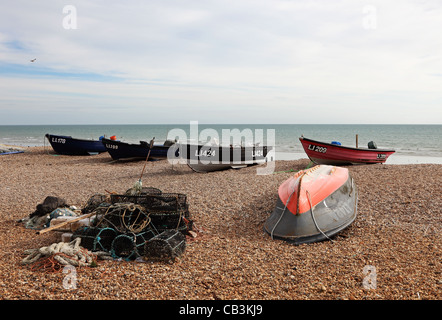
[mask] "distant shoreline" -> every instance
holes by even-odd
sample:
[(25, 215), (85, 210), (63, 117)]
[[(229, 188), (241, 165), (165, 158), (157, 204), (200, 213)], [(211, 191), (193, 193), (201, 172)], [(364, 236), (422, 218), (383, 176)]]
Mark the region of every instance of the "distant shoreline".
[(51, 147), (44, 135), (49, 132), (84, 139), (97, 139), (101, 136), (110, 136), (115, 135), (120, 140), (130, 143), (137, 143), (141, 140), (150, 141), (154, 136), (156, 141), (163, 141), (173, 134), (178, 140), (197, 139), (205, 141), (214, 135), (220, 142), (226, 139), (247, 139), (273, 145), (276, 152), (276, 160), (295, 160), (307, 158), (299, 139), (300, 135), (320, 141), (339, 141), (344, 146), (356, 146), (356, 135), (358, 135), (358, 146), (367, 146), (370, 141), (374, 141), (379, 148), (391, 148), (397, 151), (387, 160), (386, 164), (424, 164), (431, 163), (442, 164), (442, 142), (439, 138), (442, 133), (442, 125), (303, 125), (297, 124), (287, 125), (276, 125), (270, 124), (256, 125), (222, 124), (210, 125), (201, 123), (193, 124), (173, 125), (52, 125), (14, 126), (0, 126), (0, 144), (13, 145), (23, 147)]
[[(404, 165), (411, 164), (409, 165), (418, 164), (442, 164), (442, 157), (423, 156), (419, 156), (402, 154), (395, 153), (388, 159), (385, 165)], [(304, 153), (278, 152), (277, 152), (274, 160), (279, 161), (293, 161), (297, 160), (308, 159), (307, 155)], [(26, 150), (26, 148), (46, 148), (51, 151), (53, 151), (49, 143), (45, 145), (31, 146), (25, 146), (4, 144), (0, 144), (0, 146), (6, 146), (12, 148), (17, 148), (22, 150)]]

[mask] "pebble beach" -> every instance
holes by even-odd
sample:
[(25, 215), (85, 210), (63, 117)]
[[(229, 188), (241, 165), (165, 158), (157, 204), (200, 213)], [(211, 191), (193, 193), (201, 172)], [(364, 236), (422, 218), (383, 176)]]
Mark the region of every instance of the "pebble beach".
[[(93, 156), (61, 156), (46, 147), (28, 147), (24, 153), (0, 156), (0, 300), (134, 300), (366, 300), (440, 300), (442, 296), (442, 221), (441, 206), (442, 164), (396, 165), (389, 164), (348, 166), (358, 188), (358, 215), (353, 224), (330, 240), (296, 246), (280, 240), (273, 240), (263, 229), (264, 222), (271, 214), (276, 203), (278, 186), (296, 172), (309, 166), (310, 160), (277, 161), (274, 174), (257, 175), (258, 166), (207, 173), (196, 173), (183, 164), (171, 165), (167, 160), (147, 162), (142, 178), (143, 186), (150, 186), (166, 192), (186, 194), (196, 236), (187, 238), (185, 252), (173, 263), (100, 260), (95, 268), (78, 268), (76, 288), (67, 290), (62, 286), (65, 274), (31, 270), (30, 266), (21, 264), (25, 250), (47, 246), (60, 240), (60, 232), (52, 231), (39, 235), (18, 221), (29, 216), (47, 196), (62, 197), (70, 204), (81, 208), (92, 195), (110, 192), (123, 193), (138, 180), (143, 169), (144, 161), (114, 162), (107, 153)], [(375, 286), (367, 288), (364, 284), (367, 277), (376, 278)]]

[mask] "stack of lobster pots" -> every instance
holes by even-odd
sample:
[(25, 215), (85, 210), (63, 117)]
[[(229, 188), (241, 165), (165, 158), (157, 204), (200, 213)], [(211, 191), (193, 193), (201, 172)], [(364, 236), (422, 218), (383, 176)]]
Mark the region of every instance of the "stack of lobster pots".
[(78, 237), (82, 238), (81, 245), (91, 251), (102, 251), (109, 252), (114, 259), (135, 260), (141, 257), (145, 260), (154, 260), (173, 261), (184, 252), (186, 243), (186, 235), (192, 228), (193, 223), (191, 219), (186, 195), (178, 193), (164, 193), (159, 189), (148, 187), (135, 195), (121, 194), (112, 194), (109, 201), (104, 201), (103, 197), (98, 195), (90, 199), (83, 212), (91, 211), (97, 213), (91, 224), (77, 229), (71, 236), (71, 240)]

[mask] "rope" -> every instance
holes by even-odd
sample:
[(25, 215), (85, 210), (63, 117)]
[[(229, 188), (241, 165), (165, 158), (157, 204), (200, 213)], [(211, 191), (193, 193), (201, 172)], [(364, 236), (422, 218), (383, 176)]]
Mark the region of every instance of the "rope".
[(22, 264), (31, 265), (31, 271), (40, 270), (53, 272), (57, 272), (61, 270), (63, 266), (69, 265), (77, 267), (83, 267), (92, 266), (96, 264), (97, 257), (103, 253), (95, 254), (80, 246), (81, 238), (77, 238), (68, 243), (62, 242), (54, 243), (49, 246), (36, 249), (26, 250), (24, 253), (29, 255), (22, 260)]
[(310, 210), (313, 221), (318, 231), (329, 240), (333, 242), (333, 240), (324, 233), (319, 227), (317, 223), (313, 213), (313, 209), (311, 201), (310, 193), (309, 193), (307, 189), (306, 192), (307, 193), (310, 206)]
[[(271, 233), (271, 237), (273, 240), (273, 233), (276, 227), (280, 222), (287, 208), (289, 201), (290, 203), (291, 198), (295, 192), (295, 185), (289, 197), (286, 202), (285, 206), (277, 222), (272, 229)], [(302, 170), (297, 172), (302, 173), (299, 177), (298, 188), (298, 200), (301, 186), (301, 181), (306, 172), (302, 172)], [(299, 203), (296, 205), (299, 206)]]
[[(138, 205), (130, 204), (126, 208), (121, 216), (121, 221), (125, 228), (131, 232), (136, 234), (141, 232), (142, 231), (150, 224), (151, 220), (149, 216), (145, 214), (142, 210), (142, 207)], [(129, 227), (126, 223), (124, 218), (127, 211), (127, 210), (131, 211), (132, 214), (137, 208), (139, 211), (135, 221)], [(139, 228), (135, 228), (137, 222), (142, 212), (145, 215), (146, 219), (137, 227)]]
[(288, 203), (290, 202), (291, 198), (295, 192), (295, 189), (293, 189), (293, 190), (286, 202), (285, 206), (278, 220), (275, 224), (271, 231), (270, 235), (271, 235), (272, 240), (274, 239), (273, 235), (274, 231), (275, 230), (277, 226), (280, 222), (284, 214), (286, 209), (287, 209)]
[[(108, 207), (106, 211), (101, 219), (97, 224), (97, 226), (101, 224), (105, 217), (115, 211), (119, 211), (124, 210), (122, 214), (120, 214), (120, 221), (124, 227), (128, 230), (133, 233), (138, 233), (142, 231), (150, 224), (151, 220), (149, 216), (143, 210), (142, 206), (131, 203), (117, 203)], [(135, 220), (131, 225), (127, 225), (125, 220), (125, 216), (128, 209), (132, 213), (137, 209), (139, 210), (138, 214)], [(135, 227), (141, 214), (144, 214), (146, 218), (138, 227)], [(117, 230), (119, 230), (119, 226), (114, 225), (110, 220), (105, 220), (109, 223)]]

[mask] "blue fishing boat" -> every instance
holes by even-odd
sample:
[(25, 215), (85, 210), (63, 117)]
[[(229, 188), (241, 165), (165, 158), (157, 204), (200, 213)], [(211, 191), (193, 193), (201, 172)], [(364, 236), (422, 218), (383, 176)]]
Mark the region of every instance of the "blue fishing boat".
[(101, 153), (107, 151), (107, 150), (101, 141), (101, 139), (97, 140), (89, 139), (78, 139), (70, 136), (58, 135), (49, 134), (49, 133), (45, 135), (54, 150), (57, 154), (66, 155), (92, 155)]
[(6, 155), (20, 153), (24, 153), (24, 149), (20, 148), (21, 147), (9, 146), (5, 146), (7, 145), (0, 144), (0, 155)]
[(168, 152), (169, 148), (175, 144), (175, 141), (167, 140), (162, 143), (154, 143), (153, 140), (149, 143), (145, 141), (140, 141), (140, 143), (129, 143), (111, 139), (103, 138), (102, 143), (105, 147), (113, 160), (145, 160), (149, 154), (149, 160), (157, 160), (166, 159)]

